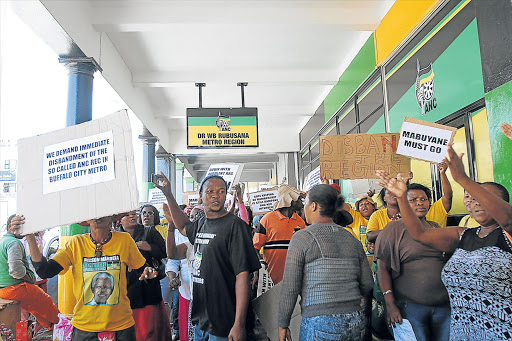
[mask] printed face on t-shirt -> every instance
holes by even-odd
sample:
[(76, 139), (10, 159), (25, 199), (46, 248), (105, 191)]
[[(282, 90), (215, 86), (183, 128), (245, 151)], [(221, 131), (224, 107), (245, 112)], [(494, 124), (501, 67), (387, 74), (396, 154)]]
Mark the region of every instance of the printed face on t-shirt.
[(102, 305), (115, 305), (119, 304), (120, 288), (119, 289), (120, 281), (121, 266), (119, 254), (114, 256), (90, 257), (83, 258), (82, 268), (83, 280), (84, 284), (83, 303), (85, 305), (93, 306)]

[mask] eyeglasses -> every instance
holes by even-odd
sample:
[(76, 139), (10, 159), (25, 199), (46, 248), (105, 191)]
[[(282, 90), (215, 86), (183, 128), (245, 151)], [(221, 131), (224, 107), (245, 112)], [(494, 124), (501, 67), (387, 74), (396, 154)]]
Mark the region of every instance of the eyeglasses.
[(143, 216), (153, 216), (154, 214), (154, 212), (152, 211), (142, 211), (141, 214)]

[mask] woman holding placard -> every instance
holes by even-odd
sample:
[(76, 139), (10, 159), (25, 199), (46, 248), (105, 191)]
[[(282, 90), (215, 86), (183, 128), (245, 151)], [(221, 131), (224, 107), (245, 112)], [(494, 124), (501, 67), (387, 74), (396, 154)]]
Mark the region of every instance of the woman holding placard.
[(450, 340), (512, 340), (512, 294), (510, 290), (512, 286), (512, 248), (510, 233), (512, 233), (512, 207), (509, 203), (509, 193), (502, 185), (492, 182), (478, 184), (466, 175), (461, 158), (450, 146), (446, 161), (449, 165), (453, 179), (472, 195), (473, 199), (470, 208), (474, 218), (481, 226), (470, 230), (462, 227), (451, 227), (440, 229), (431, 229), (415, 215), (407, 200), (407, 187), (401, 176), (394, 178), (384, 171), (377, 171), (377, 175), (382, 179), (381, 185), (396, 195), (405, 226), (415, 240), (441, 251), (454, 253), (445, 266), (442, 273), (442, 279), (448, 291), (452, 310), (451, 315)]

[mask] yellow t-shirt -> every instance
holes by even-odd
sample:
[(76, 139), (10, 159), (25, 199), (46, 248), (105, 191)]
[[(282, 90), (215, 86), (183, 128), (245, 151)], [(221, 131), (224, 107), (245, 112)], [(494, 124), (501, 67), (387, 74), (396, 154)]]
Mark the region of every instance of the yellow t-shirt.
[(362, 241), (361, 236), (366, 235), (366, 228), (368, 225), (368, 220), (362, 216), (359, 212), (349, 207), (348, 211), (352, 217), (353, 218), (353, 222), (349, 226), (353, 231), (356, 236), (356, 238)]
[(475, 219), (470, 216), (472, 215), (466, 215), (460, 221), (458, 226), (462, 227), (471, 228), (475, 228), (480, 226), (480, 225)]
[(164, 241), (166, 241), (168, 228), (167, 227), (168, 224), (167, 224), (163, 226), (161, 225), (156, 225), (155, 228), (161, 235), (163, 237)]
[(112, 239), (102, 247), (102, 257), (95, 257), (95, 246), (90, 238), (90, 234), (86, 234), (75, 236), (68, 241), (63, 248), (58, 250), (52, 259), (59, 263), (63, 268), (61, 275), (71, 269), (73, 280), (73, 291), (77, 301), (74, 310), (74, 315), (71, 322), (73, 326), (81, 330), (89, 332), (116, 331), (123, 330), (134, 325), (130, 304), (127, 294), (127, 286), (126, 273), (127, 269), (137, 269), (145, 265), (145, 259), (139, 251), (134, 241), (128, 233), (120, 232), (112, 232)]
[[(433, 204), (430, 208), (426, 216), (427, 220), (436, 222), (440, 227), (446, 227), (447, 213), (440, 199)], [(383, 229), (391, 220), (388, 216), (387, 209), (382, 209), (373, 213), (369, 220), (367, 228), (367, 232), (374, 231), (378, 231)]]

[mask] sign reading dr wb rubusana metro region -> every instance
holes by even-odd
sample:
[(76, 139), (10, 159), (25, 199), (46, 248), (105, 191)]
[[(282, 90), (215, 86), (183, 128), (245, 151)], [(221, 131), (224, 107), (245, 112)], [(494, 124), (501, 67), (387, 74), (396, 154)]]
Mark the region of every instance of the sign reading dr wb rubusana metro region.
[(220, 148), (243, 147), (258, 147), (258, 125), (257, 108), (247, 108), (187, 108), (187, 144), (188, 148)]

